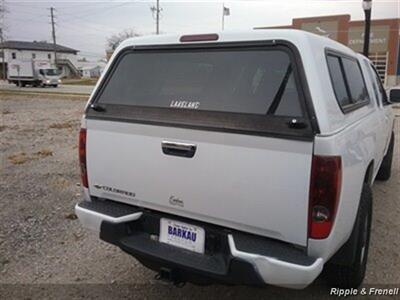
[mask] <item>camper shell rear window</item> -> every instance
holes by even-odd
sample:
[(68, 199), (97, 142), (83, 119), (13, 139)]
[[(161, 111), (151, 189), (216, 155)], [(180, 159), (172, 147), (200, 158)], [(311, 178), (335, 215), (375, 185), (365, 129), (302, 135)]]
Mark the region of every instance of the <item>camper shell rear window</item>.
[[(101, 115), (105, 117), (114, 117), (120, 119), (124, 114), (124, 119), (137, 120), (139, 111), (142, 121), (169, 123), (173, 126), (181, 124), (227, 130), (233, 128), (257, 132), (268, 126), (276, 133), (273, 127), (280, 122), (292, 130), (290, 121), (304, 123), (304, 129), (295, 128), (300, 132), (309, 132), (310, 128), (304, 93), (304, 88), (294, 55), (287, 46), (236, 46), (223, 47), (206, 44), (206, 48), (198, 47), (178, 47), (154, 49), (139, 48), (125, 50), (116, 58), (96, 94), (92, 103), (105, 108)], [(100, 116), (97, 112), (87, 116)], [(116, 110), (123, 114), (116, 117)]]
[(204, 52), (192, 51), (186, 52), (172, 51), (160, 53), (128, 53), (121, 58), (113, 74), (98, 99), (98, 103), (182, 109), (189, 109), (237, 113), (260, 114), (269, 114), (298, 117), (303, 115), (300, 104), (297, 86), (293, 78), (292, 64), (289, 55), (283, 50), (250, 50), (240, 51), (234, 50), (215, 50)]

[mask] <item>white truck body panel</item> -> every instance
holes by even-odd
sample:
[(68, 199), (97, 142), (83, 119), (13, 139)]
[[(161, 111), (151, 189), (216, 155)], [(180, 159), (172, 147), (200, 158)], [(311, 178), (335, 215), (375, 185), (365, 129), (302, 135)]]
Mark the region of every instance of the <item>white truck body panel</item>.
[(27, 77), (38, 78), (40, 69), (50, 69), (51, 65), (50, 61), (42, 60), (12, 60), (10, 64), (9, 65), (8, 77)]
[(23, 76), (28, 77), (34, 77), (35, 73), (34, 74), (34, 69), (32, 65), (32, 61), (13, 61), (9, 66), (8, 70), (8, 74), (9, 78), (12, 77), (19, 77)]
[[(386, 154), (394, 124), (394, 116), (393, 111), (390, 106), (378, 104), (376, 97), (372, 89), (372, 82), (371, 77), (367, 75), (366, 65), (363, 63), (360, 64), (364, 72), (371, 101), (370, 105), (360, 109), (351, 114), (357, 121), (334, 134), (323, 134), (317, 135), (315, 139), (314, 150), (314, 155), (341, 155), (344, 168), (341, 194), (335, 222), (331, 233), (328, 238), (321, 240), (308, 239), (308, 251), (310, 255), (321, 257), (327, 260), (348, 240), (355, 221), (359, 204), (361, 190), (364, 182), (364, 178), (366, 171), (372, 162), (373, 168), (371, 183), (372, 184), (377, 174), (383, 158)], [(365, 61), (369, 63), (363, 56), (358, 55), (359, 59), (363, 62)]]
[[(312, 142), (307, 142), (194, 130), (103, 121), (88, 120), (86, 126), (88, 132), (87, 143), (88, 151), (89, 189), (92, 196), (118, 200), (126, 203), (168, 212), (278, 239), (305, 246), (307, 242), (308, 192), (312, 152)], [(161, 144), (163, 140), (193, 143), (197, 145), (196, 155), (190, 159), (165, 155), (161, 150)], [(112, 187), (135, 193), (135, 197), (125, 196), (96, 188), (96, 185)], [(169, 197), (176, 197), (184, 202), (183, 207), (170, 205)], [(302, 170), (300, 175), (297, 171), (287, 172), (289, 166), (294, 170)]]

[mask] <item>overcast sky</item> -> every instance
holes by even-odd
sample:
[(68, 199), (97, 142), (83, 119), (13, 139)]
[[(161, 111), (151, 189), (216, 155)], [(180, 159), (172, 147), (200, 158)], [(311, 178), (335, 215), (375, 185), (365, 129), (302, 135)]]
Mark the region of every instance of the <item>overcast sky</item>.
[[(79, 50), (81, 55), (91, 60), (104, 56), (107, 37), (126, 29), (132, 29), (141, 34), (151, 34), (155, 32), (155, 23), (150, 8), (156, 2), (139, 0), (123, 1), (26, 1), (5, 1), (7, 12), (5, 20), (5, 35), (8, 40), (51, 40), (51, 27), (48, 7), (54, 6), (56, 10), (56, 30), (58, 43)], [(224, 1), (226, 7), (230, 7), (230, 16), (225, 17), (225, 30), (246, 29), (263, 26), (289, 25), (294, 18), (339, 14), (350, 14), (352, 20), (359, 20), (365, 18), (361, 6), (361, 0), (320, 0), (316, 1), (306, 0), (267, 0), (261, 1), (237, 0), (235, 1)], [(171, 1), (159, 0), (162, 11), (160, 23), (160, 29), (162, 33), (214, 32), (221, 30), (222, 9), (223, 1), (187, 1), (179, 0)], [(373, 0), (372, 19), (400, 18), (400, 0)]]

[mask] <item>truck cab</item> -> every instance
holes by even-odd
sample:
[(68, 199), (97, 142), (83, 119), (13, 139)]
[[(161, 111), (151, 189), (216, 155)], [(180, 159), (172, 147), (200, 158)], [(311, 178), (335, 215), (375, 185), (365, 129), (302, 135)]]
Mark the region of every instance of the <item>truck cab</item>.
[(47, 68), (43, 69), (39, 69), (39, 72), (38, 77), (41, 82), (40, 84), (43, 86), (52, 86), (57, 87), (60, 82), (61, 84), (60, 74), (59, 70), (52, 68)]

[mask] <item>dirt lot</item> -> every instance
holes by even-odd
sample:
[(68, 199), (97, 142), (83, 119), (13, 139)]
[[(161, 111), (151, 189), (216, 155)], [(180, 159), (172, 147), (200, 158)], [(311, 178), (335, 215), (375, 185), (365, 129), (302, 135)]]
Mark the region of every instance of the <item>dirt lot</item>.
[[(82, 229), (74, 214), (73, 207), (80, 198), (79, 175), (77, 161), (77, 133), (84, 103), (83, 99), (71, 100), (65, 97), (13, 95), (0, 94), (1, 116), (0, 131), (1, 175), (0, 194), (0, 298), (29, 298), (33, 299), (50, 298), (100, 298), (104, 299), (131, 298), (211, 298), (273, 298), (279, 297), (283, 299), (328, 297), (329, 292), (321, 279), (304, 291), (294, 291), (271, 287), (263, 288), (214, 286), (200, 287), (189, 284), (180, 289), (163, 284), (153, 279), (155, 274), (143, 267), (133, 258), (116, 248), (101, 241), (94, 235)], [(399, 142), (396, 143), (393, 178), (386, 183), (378, 182), (374, 185), (374, 209), (372, 239), (366, 284), (400, 286), (400, 163)], [(398, 113), (396, 128), (397, 141), (400, 141), (400, 110)]]

